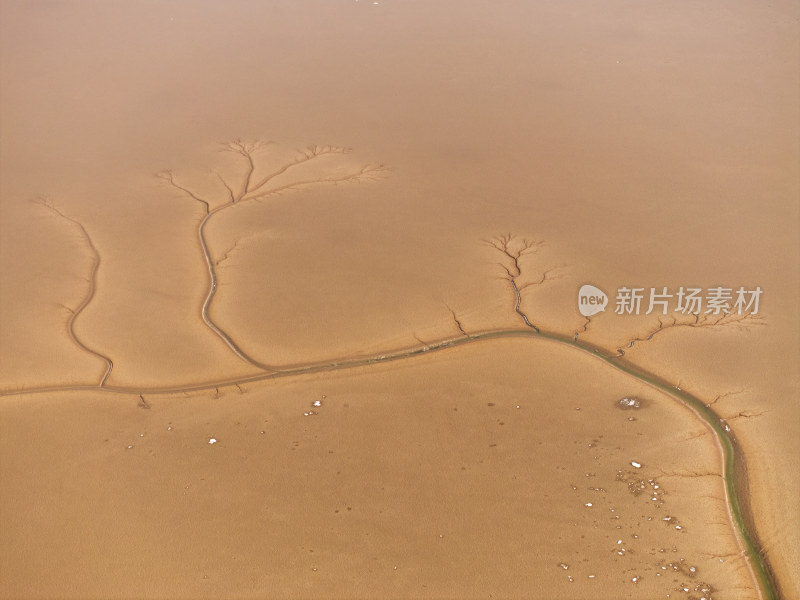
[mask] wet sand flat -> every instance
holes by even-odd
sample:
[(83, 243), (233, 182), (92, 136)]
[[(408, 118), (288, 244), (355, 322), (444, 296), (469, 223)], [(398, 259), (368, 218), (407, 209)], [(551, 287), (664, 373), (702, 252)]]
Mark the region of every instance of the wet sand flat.
[[(739, 552), (722, 485), (718, 437), (672, 396), (571, 348), (542, 339), (470, 339), (495, 330), (521, 329), (576, 339), (689, 393), (727, 427), (747, 465), (746, 509), (778, 591), (788, 598), (798, 590), (798, 369), (800, 362), (798, 248), (798, 14), (793, 3), (532, 4), (368, 2), (326, 3), (102, 2), (0, 3), (0, 440), (3, 596), (148, 596), (425, 596), (598, 597), (595, 582), (614, 590), (610, 597), (685, 593), (674, 586), (711, 582), (714, 598), (758, 597), (743, 563), (726, 558)], [(613, 297), (619, 287), (763, 288), (759, 317), (698, 326), (657, 314), (617, 316), (612, 307), (587, 321), (577, 312), (577, 291), (586, 282)], [(631, 493), (640, 472), (667, 490), (663, 505)], [(613, 402), (637, 393), (648, 401), (633, 422)], [(624, 555), (616, 555), (611, 507), (625, 512)], [(267, 380), (275, 371), (324, 364), (330, 372)], [(670, 510), (684, 529), (653, 524)], [(359, 369), (336, 370), (342, 363), (372, 361)], [(382, 364), (382, 356), (415, 354)]]
[[(717, 446), (703, 424), (669, 398), (570, 349), (543, 341), (509, 340), (456, 349), (385, 366), (231, 388), (183, 397), (149, 395), (146, 405), (110, 394), (63, 393), (49, 398), (20, 397), (2, 407), (2, 468), (7, 475), (0, 504), (4, 522), (3, 571), (18, 574), (3, 584), (6, 597), (105, 597), (124, 592), (135, 597), (478, 597), (655, 597), (678, 592), (679, 586), (713, 590), (713, 598), (755, 598), (726, 520)], [(622, 411), (617, 404), (622, 397), (638, 397), (641, 407)], [(25, 452), (31, 431), (35, 432), (37, 452)], [(92, 567), (81, 569), (74, 556)], [(24, 509), (26, 519), (12, 518)]]

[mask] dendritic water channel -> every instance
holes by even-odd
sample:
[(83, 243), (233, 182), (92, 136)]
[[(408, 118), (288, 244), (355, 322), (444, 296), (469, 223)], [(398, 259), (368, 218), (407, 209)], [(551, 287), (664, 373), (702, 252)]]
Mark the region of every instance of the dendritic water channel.
[(332, 146), (310, 146), (271, 170), (261, 164), (265, 143), (236, 140), (223, 145), (223, 151), (234, 154), (241, 166), (236, 180), (214, 172), (219, 184), (218, 194), (204, 195), (168, 169), (156, 175), (177, 194), (195, 203), (201, 211), (196, 231), (208, 278), (208, 289), (199, 310), (202, 321), (231, 352), (258, 371), (250, 376), (193, 385), (152, 387), (114, 386), (112, 375), (114, 361), (92, 348), (75, 333), (74, 324), (94, 297), (101, 257), (86, 228), (51, 201), (40, 201), (51, 213), (76, 228), (92, 257), (87, 290), (77, 307), (65, 307), (69, 314), (66, 326), (69, 336), (82, 351), (105, 363), (96, 383), (3, 390), (1, 396), (74, 390), (101, 390), (137, 397), (140, 406), (148, 408), (146, 395), (211, 390), (287, 376), (340, 369), (398, 360), (490, 339), (524, 337), (567, 346), (592, 357), (664, 393), (692, 410), (714, 436), (720, 451), (720, 474), (724, 483), (727, 514), (753, 579), (765, 600), (777, 598), (777, 590), (766, 559), (761, 552), (745, 492), (747, 474), (743, 455), (726, 421), (714, 409), (715, 400), (705, 401), (655, 374), (640, 368), (627, 358), (625, 350), (647, 342), (667, 329), (681, 327), (706, 328), (749, 324), (751, 316), (712, 318), (699, 317), (684, 321), (661, 319), (646, 333), (628, 340), (613, 351), (583, 341), (580, 337), (591, 326), (591, 317), (586, 317), (582, 326), (569, 334), (548, 330), (530, 310), (523, 307), (523, 292), (543, 285), (553, 277), (554, 267), (530, 272), (530, 260), (541, 246), (541, 242), (506, 234), (483, 241), (497, 257), (502, 279), (508, 281), (509, 307), (519, 317), (521, 328), (471, 332), (465, 330), (456, 312), (448, 307), (458, 331), (457, 336), (420, 344), (416, 347), (390, 349), (371, 357), (325, 361), (288, 368), (265, 364), (238, 343), (234, 333), (225, 330), (212, 318), (211, 309), (219, 284), (216, 266), (221, 259), (209, 245), (206, 234), (215, 216), (248, 202), (254, 202), (307, 187), (376, 181), (386, 176), (389, 170), (382, 165), (364, 164), (354, 168), (346, 164), (308, 175), (301, 167), (335, 159), (349, 153), (348, 149)]
[(303, 165), (348, 153), (350, 149), (333, 146), (311, 146), (298, 152), (297, 156), (265, 174), (260, 174), (257, 165), (259, 151), (265, 146), (265, 142), (249, 142), (236, 139), (223, 145), (223, 150), (239, 156), (244, 165), (238, 182), (229, 182), (221, 173), (215, 173), (223, 188), (222, 198), (204, 198), (184, 184), (178, 182), (172, 171), (164, 171), (156, 175), (192, 201), (201, 204), (205, 212), (196, 232), (209, 274), (209, 289), (201, 310), (201, 316), (205, 324), (240, 358), (251, 365), (263, 370), (276, 371), (275, 367), (269, 366), (250, 356), (217, 324), (212, 320), (209, 311), (218, 287), (218, 279), (215, 267), (216, 262), (206, 239), (205, 230), (214, 216), (247, 202), (258, 201), (287, 192), (310, 186), (326, 184), (357, 183), (379, 179), (387, 172), (383, 165), (365, 164), (356, 169), (332, 175), (313, 176), (306, 178), (287, 180), (280, 178)]

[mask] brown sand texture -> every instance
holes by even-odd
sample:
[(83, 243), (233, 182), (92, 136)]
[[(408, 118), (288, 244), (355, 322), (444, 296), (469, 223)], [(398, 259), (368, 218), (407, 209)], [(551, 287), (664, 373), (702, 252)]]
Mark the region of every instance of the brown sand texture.
[[(89, 1), (41, 3), (2, 0), (0, 18), (0, 598), (676, 598), (717, 600), (800, 596), (798, 383), (800, 283), (799, 14), (794, 3), (649, 3), (333, 2)], [(761, 287), (759, 314), (614, 314), (614, 293), (621, 287)], [(731, 505), (731, 481), (743, 500), (745, 522), (769, 571), (770, 585), (763, 586)], [(606, 290), (613, 306), (587, 319), (578, 312), (577, 290), (587, 282)], [(746, 467), (725, 467), (727, 437)], [(714, 411), (705, 416), (685, 395)]]

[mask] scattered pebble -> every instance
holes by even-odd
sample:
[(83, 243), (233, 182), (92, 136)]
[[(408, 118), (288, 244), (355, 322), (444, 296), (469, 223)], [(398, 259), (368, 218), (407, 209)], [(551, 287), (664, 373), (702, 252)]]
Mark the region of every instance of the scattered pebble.
[(617, 404), (618, 407), (624, 410), (637, 409), (641, 408), (641, 403), (639, 399), (626, 397), (619, 400)]

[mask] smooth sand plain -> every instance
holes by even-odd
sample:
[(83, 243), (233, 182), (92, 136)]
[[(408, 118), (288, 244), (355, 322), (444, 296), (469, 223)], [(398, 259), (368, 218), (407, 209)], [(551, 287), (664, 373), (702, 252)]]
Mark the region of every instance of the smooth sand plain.
[[(3, 463), (17, 484), (2, 491), (5, 540), (4, 571), (16, 574), (4, 584), (6, 596), (108, 597), (120, 594), (132, 597), (503, 597), (660, 597), (686, 587), (698, 598), (709, 588), (714, 598), (755, 598), (726, 517), (716, 444), (704, 425), (675, 401), (589, 357), (551, 341), (497, 340), (413, 358), (399, 363), (221, 389), (219, 394), (148, 395), (144, 405), (136, 397), (84, 392), (12, 399), (3, 406)], [(639, 397), (641, 408), (621, 410), (619, 398)], [(29, 453), (32, 431), (38, 450)]]
[[(683, 594), (680, 584), (712, 583), (714, 599), (757, 597), (737, 551), (721, 488), (719, 453), (710, 432), (678, 402), (574, 351), (543, 340), (483, 341), (390, 364), (235, 386), (271, 367), (336, 362), (424, 347), (452, 337), (522, 326), (502, 255), (484, 242), (507, 233), (545, 243), (520, 263), (519, 285), (545, 280), (524, 290), (521, 308), (537, 325), (614, 350), (659, 324), (652, 317), (597, 316), (587, 331), (576, 309), (576, 289), (589, 281), (612, 294), (619, 286), (762, 286), (762, 322), (717, 328), (674, 328), (628, 350), (626, 358), (711, 403), (731, 427), (749, 464), (750, 500), (759, 538), (785, 596), (798, 592), (798, 305), (797, 10), (789, 3), (551, 5), (363, 2), (242, 4), (170, 2), (36, 4), (3, 1), (0, 281), (0, 423), (2, 595), (12, 597), (71, 596), (423, 596), (598, 597), (597, 583), (613, 598)], [(253, 361), (247, 362), (202, 317), (210, 276), (197, 234), (205, 214), (237, 198), (239, 190), (285, 168), (269, 185), (293, 187), (219, 211), (203, 229), (218, 282), (208, 316)], [(631, 460), (666, 491), (663, 505), (628, 492)], [(632, 422), (613, 403), (632, 393), (647, 401)], [(271, 142), (246, 156), (223, 146), (236, 139)], [(353, 149), (303, 160), (304, 152), (330, 144)], [(656, 574), (677, 557), (678, 575)], [(657, 520), (675, 515), (683, 530)], [(344, 181), (381, 164), (386, 170)]]

